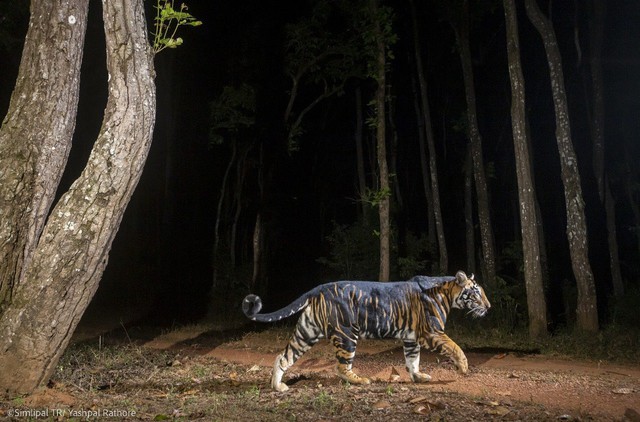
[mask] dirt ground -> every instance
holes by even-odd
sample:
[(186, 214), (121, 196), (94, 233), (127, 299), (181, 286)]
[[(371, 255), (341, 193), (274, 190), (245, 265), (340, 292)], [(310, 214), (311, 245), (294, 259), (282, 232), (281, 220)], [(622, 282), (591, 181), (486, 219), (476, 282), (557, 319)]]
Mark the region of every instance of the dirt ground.
[(405, 370), (401, 344), (392, 340), (364, 340), (359, 343), (354, 368), (357, 373), (372, 378), (373, 384), (365, 386), (346, 385), (335, 376), (333, 351), (327, 342), (319, 342), (284, 376), (291, 389), (286, 393), (274, 393), (269, 386), (270, 371), (276, 354), (285, 346), (290, 332), (289, 328), (223, 333), (206, 327), (192, 326), (164, 333), (131, 330), (119, 335), (103, 336), (76, 344), (67, 351), (49, 387), (31, 396), (0, 400), (0, 420), (167, 420), (278, 421), (282, 420), (331, 421), (369, 420), (392, 421), (418, 420), (439, 421), (477, 420), (521, 420), (640, 421), (640, 366), (624, 366), (598, 362), (572, 361), (537, 355), (526, 355), (494, 350), (466, 350), (471, 370), (467, 376), (458, 374), (451, 363), (432, 353), (422, 353), (421, 369), (433, 377), (428, 384), (412, 384)]

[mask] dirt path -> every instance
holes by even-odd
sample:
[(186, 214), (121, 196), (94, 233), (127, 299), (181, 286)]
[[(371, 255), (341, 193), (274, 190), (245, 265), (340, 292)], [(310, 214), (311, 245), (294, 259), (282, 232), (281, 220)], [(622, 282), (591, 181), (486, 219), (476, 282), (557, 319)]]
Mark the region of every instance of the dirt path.
[[(410, 386), (427, 395), (431, 392), (451, 392), (463, 394), (488, 405), (509, 404), (518, 402), (541, 405), (548, 410), (550, 417), (566, 420), (623, 420), (640, 421), (640, 367), (612, 365), (605, 363), (577, 362), (541, 356), (467, 351), (470, 365), (470, 374), (463, 376), (454, 371), (452, 364), (440, 360), (438, 355), (423, 352), (421, 367), (433, 377), (429, 384), (412, 385), (405, 370), (402, 349), (397, 342), (370, 340), (359, 342), (354, 369), (360, 374), (380, 383), (401, 389)], [(178, 350), (216, 359), (220, 361), (248, 366), (271, 367), (275, 356), (286, 343), (287, 332), (271, 331), (260, 333), (250, 333), (235, 341), (222, 343), (197, 332), (174, 332), (147, 342), (144, 347), (167, 350)], [(334, 373), (335, 362), (332, 349), (326, 342), (321, 342), (299, 360), (285, 377), (293, 389), (308, 386), (340, 384)]]

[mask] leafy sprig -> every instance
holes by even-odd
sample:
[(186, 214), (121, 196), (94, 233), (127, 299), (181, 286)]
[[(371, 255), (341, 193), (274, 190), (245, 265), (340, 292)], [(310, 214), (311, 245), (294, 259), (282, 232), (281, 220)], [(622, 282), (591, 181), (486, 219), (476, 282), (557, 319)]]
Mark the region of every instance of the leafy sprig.
[(187, 12), (188, 8), (183, 2), (177, 11), (174, 5), (174, 0), (157, 0), (155, 23), (155, 29), (153, 45), (154, 53), (158, 53), (166, 48), (175, 48), (183, 43), (182, 37), (176, 37), (177, 31), (180, 26), (199, 26), (203, 23)]

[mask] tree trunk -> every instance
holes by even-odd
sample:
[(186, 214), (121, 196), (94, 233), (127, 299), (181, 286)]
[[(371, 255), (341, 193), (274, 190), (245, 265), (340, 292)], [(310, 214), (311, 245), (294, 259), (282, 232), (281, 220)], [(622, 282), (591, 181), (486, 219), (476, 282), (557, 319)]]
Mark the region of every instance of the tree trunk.
[(216, 213), (216, 218), (214, 228), (213, 260), (213, 268), (212, 289), (213, 293), (218, 287), (218, 278), (220, 263), (220, 223), (222, 219), (222, 210), (225, 197), (227, 184), (230, 172), (233, 166), (237, 152), (237, 141), (232, 139), (231, 144), (232, 149), (230, 157), (222, 179)]
[(471, 270), (476, 267), (475, 252), (475, 234), (473, 216), (473, 168), (471, 148), (470, 145), (467, 150), (467, 156), (465, 162), (465, 168), (464, 198), (465, 232), (466, 254), (467, 269)]
[(386, 59), (387, 49), (378, 15), (378, 0), (370, 0), (371, 13), (374, 21), (374, 32), (376, 43), (375, 68), (375, 76), (377, 87), (375, 94), (376, 116), (376, 133), (377, 161), (379, 173), (379, 201), (378, 205), (380, 229), (379, 233), (380, 251), (379, 281), (389, 281), (390, 277), (390, 196), (389, 173), (387, 163), (386, 140), (386, 115), (385, 111), (386, 89)]
[(527, 15), (541, 36), (545, 47), (549, 69), (556, 120), (556, 137), (559, 151), (567, 217), (567, 233), (573, 272), (576, 279), (578, 294), (576, 315), (578, 328), (587, 331), (598, 331), (597, 301), (595, 283), (588, 257), (588, 240), (583, 198), (577, 159), (572, 143), (568, 108), (564, 82), (561, 57), (552, 23), (549, 19), (542, 14), (535, 0), (525, 0)]
[(264, 147), (261, 142), (259, 153), (259, 162), (257, 172), (259, 195), (259, 200), (257, 210), (255, 223), (252, 237), (253, 269), (250, 290), (254, 291), (256, 287), (260, 284), (264, 277), (263, 264), (263, 256), (264, 252), (263, 247), (264, 239), (262, 215), (262, 208), (263, 210), (265, 196), (264, 191)]
[(547, 326), (546, 305), (542, 280), (542, 273), (539, 258), (539, 243), (534, 194), (527, 139), (525, 111), (525, 90), (520, 58), (517, 18), (515, 0), (503, 0), (505, 14), (508, 58), (508, 63), (512, 94), (511, 114), (518, 186), (520, 203), (519, 207), (523, 247), (524, 269), (529, 321), (529, 333), (532, 338), (539, 338), (547, 335)]
[(590, 64), (593, 101), (590, 123), (590, 127), (593, 146), (593, 164), (599, 195), (602, 203), (605, 199), (604, 174), (605, 170), (604, 165), (604, 101), (601, 58), (604, 30), (604, 22), (606, 11), (606, 4), (604, 0), (592, 0), (593, 12), (590, 20), (591, 24), (589, 28), (590, 42)]
[[(108, 253), (127, 204), (140, 177), (150, 146), (155, 118), (155, 85), (153, 79), (153, 54), (148, 43), (142, 0), (104, 0), (103, 9), (109, 77), (109, 95), (102, 128), (83, 172), (51, 212), (29, 264), (24, 270), (24, 282), (16, 289), (14, 299), (0, 319), (0, 367), (4, 371), (0, 381), (0, 391), (16, 394), (29, 393), (49, 379), (75, 328), (94, 293), (108, 260)], [(69, 24), (72, 19), (65, 17), (64, 22), (59, 22), (52, 16), (62, 16), (56, 12), (49, 16), (54, 27)], [(48, 77), (61, 76), (56, 71)]]
[(473, 169), (478, 205), (478, 217), (482, 247), (483, 267), (483, 274), (485, 282), (490, 290), (494, 290), (496, 283), (496, 271), (494, 238), (491, 220), (488, 189), (485, 175), (482, 146), (482, 141), (478, 126), (476, 106), (476, 98), (472, 62), (469, 41), (469, 19), (468, 2), (464, 1), (459, 23), (452, 23), (456, 37), (463, 73), (467, 110), (467, 126), (473, 160)]
[(612, 194), (608, 179), (605, 179), (605, 208), (607, 233), (609, 252), (609, 257), (614, 296), (617, 299), (622, 299), (624, 295), (624, 288), (621, 271), (619, 258), (617, 237), (617, 233), (615, 217), (615, 201)]
[(622, 298), (624, 290), (618, 253), (616, 220), (615, 215), (615, 204), (605, 175), (604, 154), (605, 147), (604, 128), (604, 100), (601, 58), (606, 10), (606, 4), (604, 0), (592, 0), (593, 11), (590, 29), (590, 61), (592, 96), (593, 96), (592, 112), (590, 120), (590, 128), (593, 145), (593, 164), (600, 200), (604, 205), (607, 231), (610, 269), (614, 294), (615, 298)]
[[(362, 97), (362, 90), (358, 85), (355, 92), (356, 106), (356, 121), (355, 140), (357, 157), (357, 166), (358, 184), (360, 199), (364, 198), (366, 191), (366, 176), (364, 162), (363, 139), (363, 120)], [(361, 206), (362, 220), (364, 225), (368, 226), (368, 211), (366, 201), (360, 200)]]
[(434, 213), (431, 211), (434, 209), (433, 202), (433, 196), (431, 190), (431, 186), (429, 169), (427, 156), (425, 136), (424, 121), (420, 105), (420, 95), (417, 88), (415, 78), (412, 76), (412, 87), (414, 98), (414, 107), (418, 129), (418, 137), (420, 160), (422, 180), (428, 213), (427, 220), (427, 232), (429, 245), (435, 247), (436, 243), (436, 227)]
[(24, 271), (30, 263), (68, 158), (74, 129), (79, 93), (79, 82), (89, 0), (57, 1), (33, 1), (31, 5), (31, 18), (25, 41), (19, 72), (7, 115), (0, 130), (0, 315), (9, 304), (14, 292), (25, 279)]
[(433, 208), (439, 251), (439, 273), (446, 273), (448, 270), (448, 255), (444, 230), (440, 201), (435, 143), (430, 113), (430, 109), (427, 92), (427, 85), (423, 70), (416, 14), (414, 3), (411, 0), (413, 27), (414, 49), (419, 86), (423, 117), (427, 142), (429, 158), (429, 168), (431, 185), (431, 189), (433, 200)]

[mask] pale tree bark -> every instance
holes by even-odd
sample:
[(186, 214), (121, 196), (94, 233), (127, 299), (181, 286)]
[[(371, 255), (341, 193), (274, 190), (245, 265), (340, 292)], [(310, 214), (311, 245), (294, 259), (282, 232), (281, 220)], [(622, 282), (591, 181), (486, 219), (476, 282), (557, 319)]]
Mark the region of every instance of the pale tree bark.
[(390, 277), (390, 193), (389, 174), (387, 162), (386, 139), (386, 115), (385, 111), (386, 93), (386, 59), (387, 49), (378, 15), (378, 0), (370, 0), (369, 5), (374, 24), (373, 30), (375, 38), (375, 78), (377, 85), (374, 99), (376, 108), (376, 137), (377, 159), (379, 178), (379, 199), (378, 203), (380, 228), (379, 232), (380, 254), (379, 281), (389, 281)]
[[(151, 143), (156, 104), (152, 51), (148, 43), (142, 0), (106, 0), (102, 3), (106, 40), (109, 96), (101, 129), (85, 169), (56, 205), (49, 216), (30, 261), (23, 271), (23, 280), (15, 292), (13, 300), (0, 319), (0, 391), (15, 394), (29, 393), (49, 379), (75, 328), (95, 292), (108, 259), (108, 254), (127, 204), (140, 177)], [(49, 21), (52, 27), (69, 24), (70, 20), (54, 9)], [(66, 75), (53, 73), (48, 76), (61, 79)], [(70, 47), (71, 41), (60, 44)]]
[[(412, 11), (414, 50), (418, 80), (422, 109), (423, 120), (427, 142), (430, 180), (431, 184), (430, 188), (432, 197), (434, 218), (439, 251), (439, 273), (445, 273), (448, 271), (448, 253), (447, 248), (440, 202), (439, 187), (435, 142), (432, 125), (429, 106), (427, 84), (423, 68), (421, 56), (417, 21), (415, 7), (413, 1), (410, 1)], [(421, 156), (421, 160), (426, 159)]]
[(494, 238), (490, 212), (488, 188), (485, 175), (481, 136), (477, 120), (476, 97), (469, 39), (469, 8), (468, 1), (463, 1), (461, 13), (456, 22), (451, 22), (455, 33), (463, 72), (467, 110), (467, 129), (470, 142), (478, 208), (478, 213), (482, 250), (484, 280), (490, 290), (496, 287), (496, 267)]
[(547, 335), (547, 324), (546, 305), (543, 286), (538, 233), (532, 173), (530, 165), (526, 126), (524, 77), (521, 69), (516, 5), (514, 0), (503, 0), (505, 14), (508, 60), (508, 64), (512, 93), (511, 114), (517, 177), (520, 205), (519, 209), (523, 247), (524, 270), (529, 322), (529, 333), (532, 338), (539, 338)]
[(74, 129), (79, 93), (79, 81), (88, 9), (88, 0), (65, 1), (61, 0), (41, 1), (33, 0), (31, 4), (31, 16), (18, 76), (11, 100), (9, 110), (0, 130), (0, 315), (12, 299), (14, 290), (24, 281), (24, 272), (31, 260), (67, 161)]
[(547, 57), (556, 119), (556, 137), (558, 145), (567, 216), (567, 231), (572, 267), (577, 286), (578, 293), (576, 315), (577, 327), (582, 330), (589, 331), (598, 331), (597, 299), (594, 278), (588, 258), (588, 240), (583, 197), (577, 159), (572, 143), (567, 99), (565, 90), (561, 56), (552, 23), (540, 10), (535, 0), (525, 0), (525, 6), (527, 15), (541, 36)]
[(593, 164), (600, 200), (604, 204), (607, 232), (610, 270), (614, 295), (617, 299), (624, 295), (624, 285), (622, 280), (617, 241), (617, 228), (615, 214), (615, 202), (605, 175), (604, 158), (605, 154), (604, 119), (604, 100), (601, 57), (604, 33), (604, 22), (606, 14), (606, 4), (604, 0), (591, 0), (592, 9), (591, 24), (589, 29), (590, 41), (590, 65), (592, 96), (592, 111), (590, 121), (590, 128), (593, 145)]

